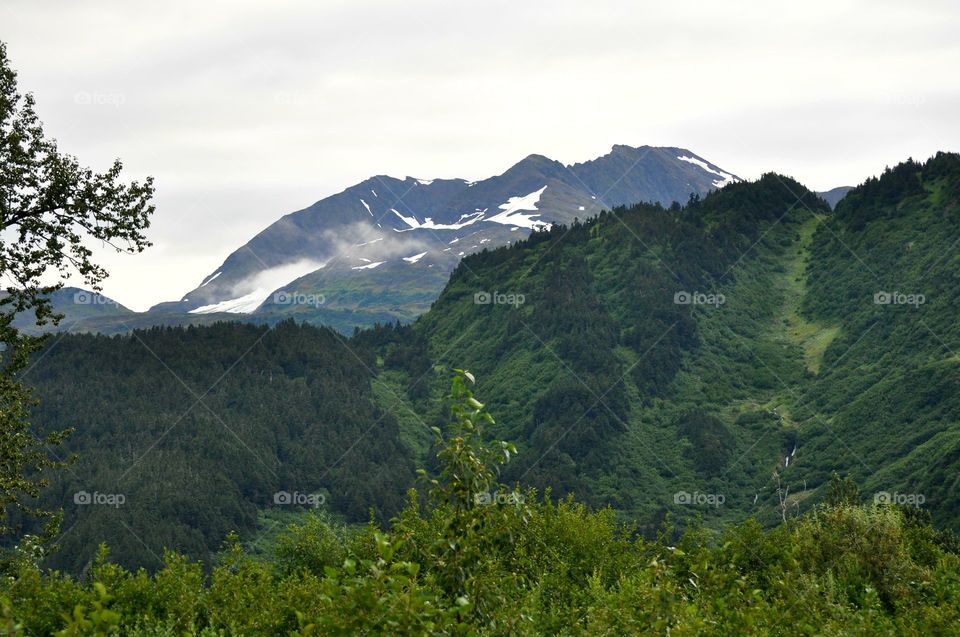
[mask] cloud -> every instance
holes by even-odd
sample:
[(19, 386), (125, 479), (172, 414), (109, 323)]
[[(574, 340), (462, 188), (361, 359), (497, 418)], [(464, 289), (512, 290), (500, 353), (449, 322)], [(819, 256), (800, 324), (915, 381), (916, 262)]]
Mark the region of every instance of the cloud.
[(370, 261), (386, 261), (400, 258), (437, 248), (440, 242), (427, 232), (410, 231), (402, 234), (382, 229), (365, 222), (356, 222), (345, 226), (341, 226), (335, 231), (326, 231), (323, 235), (330, 245), (326, 260), (329, 267), (355, 266), (361, 258)]
[[(157, 216), (150, 235), (158, 248), (118, 264), (104, 292), (134, 308), (177, 297), (255, 232), (283, 215), (378, 173), (480, 179), (499, 173), (529, 153), (541, 153), (568, 164), (598, 156), (615, 143), (681, 146), (746, 179), (776, 169), (817, 188), (856, 183), (899, 160), (960, 148), (960, 84), (945, 69), (960, 67), (960, 4), (945, 1), (817, 0), (792, 5), (754, 0), (708, 3), (614, 0), (515, 3), (496, 0), (481, 5), (418, 0), (399, 4), (385, 0), (305, 2), (296, 0), (135, 3), (118, 0), (29, 2), (16, 0), (0, 4), (0, 21), (22, 89), (34, 91), (47, 131), (83, 162), (100, 169), (122, 156), (133, 179), (152, 173), (157, 179)], [(122, 97), (78, 104), (77, 93)], [(157, 271), (170, 273), (147, 288)]]
[(211, 285), (216, 295), (216, 300), (191, 311), (197, 313), (220, 312), (252, 312), (274, 292), (302, 277), (321, 269), (345, 269), (365, 264), (396, 259), (428, 251), (437, 244), (423, 236), (415, 237), (386, 232), (365, 222), (354, 222), (323, 233), (329, 247), (324, 257), (317, 259), (298, 259), (259, 271), (230, 286), (227, 291), (214, 283), (219, 278), (215, 272), (205, 285)]
[[(275, 291), (289, 282), (325, 266), (325, 263), (307, 259), (302, 259), (261, 271), (231, 286), (224, 300), (222, 291), (217, 295), (218, 301), (204, 305), (191, 310), (192, 313), (231, 312), (238, 313), (251, 313)], [(218, 275), (215, 273), (207, 282), (212, 283)]]

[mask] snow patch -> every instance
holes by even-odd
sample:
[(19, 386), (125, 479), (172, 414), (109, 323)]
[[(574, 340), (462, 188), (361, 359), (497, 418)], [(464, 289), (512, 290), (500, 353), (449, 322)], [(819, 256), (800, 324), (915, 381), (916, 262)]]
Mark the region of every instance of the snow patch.
[(222, 273), (223, 272), (219, 271), (212, 276), (207, 280), (202, 283), (200, 287), (202, 288), (214, 280), (222, 274)]
[(412, 229), (454, 230), (457, 230), (475, 223), (483, 218), (483, 212), (481, 211), (460, 216), (458, 222), (451, 224), (439, 224), (434, 222), (432, 218), (428, 217), (421, 223), (415, 216), (407, 217), (403, 215), (395, 209), (391, 207), (390, 211), (394, 212), (408, 227), (404, 229), (393, 229), (397, 232), (406, 232)]
[(206, 314), (218, 312), (239, 313), (246, 314), (254, 312), (268, 298), (271, 293), (285, 285), (309, 273), (325, 267), (325, 263), (308, 260), (300, 260), (267, 269), (255, 274), (233, 287), (232, 293), (239, 296), (230, 299), (206, 305), (190, 310), (190, 314)]
[(696, 165), (707, 172), (720, 177), (722, 179), (712, 181), (715, 188), (721, 188), (727, 184), (739, 181), (737, 178), (730, 174), (716, 168), (712, 168), (704, 161), (694, 157), (684, 156), (678, 156), (677, 159), (683, 161)]
[(507, 202), (500, 204), (499, 208), (503, 211), (488, 219), (488, 221), (508, 225), (533, 229), (549, 229), (552, 224), (536, 219), (542, 213), (525, 214), (521, 211), (536, 211), (538, 203), (547, 186), (545, 185), (540, 189), (524, 196), (511, 197)]
[(376, 262), (370, 263), (366, 265), (360, 266), (355, 266), (350, 269), (354, 270), (358, 270), (373, 269), (385, 263), (385, 261)]
[(421, 225), (415, 216), (411, 217), (406, 217), (394, 208), (390, 208), (391, 213), (392, 212), (406, 224), (411, 229), (419, 228)]
[(363, 205), (366, 209), (370, 216), (373, 216), (373, 214), (370, 207), (365, 200), (361, 198), (360, 200)]
[(360, 243), (355, 245), (355, 247), (361, 247), (375, 243), (384, 239), (383, 237), (380, 237), (366, 242)]
[(264, 293), (264, 289), (258, 289), (246, 295), (214, 304), (199, 307), (189, 312), (192, 314), (205, 314), (221, 312), (232, 313), (251, 313), (255, 310), (263, 303), (270, 291)]
[(424, 257), (429, 252), (422, 252), (422, 253), (414, 255), (407, 257), (403, 257), (403, 260), (409, 263), (414, 264)]

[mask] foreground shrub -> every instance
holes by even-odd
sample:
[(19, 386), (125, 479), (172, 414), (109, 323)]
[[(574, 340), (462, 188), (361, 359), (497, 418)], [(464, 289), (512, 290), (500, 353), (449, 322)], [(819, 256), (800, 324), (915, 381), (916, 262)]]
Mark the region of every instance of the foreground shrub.
[(717, 540), (694, 525), (674, 544), (666, 532), (657, 541), (646, 541), (616, 522), (612, 510), (591, 511), (571, 497), (559, 501), (500, 483), (498, 469), (516, 451), (507, 442), (486, 443), (482, 428), (493, 420), (471, 393), (472, 376), (460, 371), (451, 391), (451, 426), (435, 430), (440, 470), (434, 477), (424, 474), (426, 498), (411, 490), (406, 506), (386, 531), (373, 524), (350, 530), (323, 516), (307, 515), (278, 538), (272, 561), (245, 552), (236, 536), (230, 536), (213, 570), (169, 551), (157, 573), (131, 572), (111, 562), (103, 547), (83, 581), (38, 566), (42, 555), (29, 537), (7, 562), (0, 586), (0, 635), (405, 635), (851, 635), (960, 635), (960, 565), (955, 538), (934, 530), (921, 515), (891, 507), (855, 505), (854, 489), (804, 517), (767, 530), (753, 520), (729, 529)]

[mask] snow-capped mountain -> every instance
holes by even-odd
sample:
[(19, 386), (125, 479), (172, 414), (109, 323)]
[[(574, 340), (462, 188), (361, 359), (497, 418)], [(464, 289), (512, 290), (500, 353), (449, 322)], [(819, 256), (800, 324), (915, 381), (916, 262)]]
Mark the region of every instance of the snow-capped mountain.
[(390, 318), (410, 319), (427, 309), (460, 259), (471, 252), (497, 247), (527, 236), (531, 231), (590, 217), (604, 209), (644, 201), (685, 202), (692, 193), (701, 194), (739, 179), (690, 151), (682, 148), (617, 146), (600, 158), (568, 166), (540, 155), (530, 155), (501, 174), (475, 183), (460, 179), (428, 179), (375, 176), (277, 220), (237, 250), (180, 301), (156, 305), (150, 312), (235, 313), (348, 314), (357, 325)]

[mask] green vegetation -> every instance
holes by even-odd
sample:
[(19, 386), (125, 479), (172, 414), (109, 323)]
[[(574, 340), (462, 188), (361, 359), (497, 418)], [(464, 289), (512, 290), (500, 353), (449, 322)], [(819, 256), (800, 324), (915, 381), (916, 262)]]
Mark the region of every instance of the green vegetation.
[(668, 529), (649, 542), (616, 522), (610, 509), (594, 512), (570, 498), (554, 502), (531, 489), (521, 492), (500, 483), (497, 470), (514, 454), (508, 443), (484, 443), (483, 429), (496, 424), (470, 390), (470, 373), (457, 374), (448, 404), (453, 421), (444, 430), (436, 429), (439, 469), (432, 477), (424, 475), (429, 494), (424, 501), (414, 490), (387, 532), (373, 524), (352, 531), (317, 516), (290, 526), (277, 539), (271, 561), (245, 552), (235, 537), (229, 539), (209, 576), (202, 565), (168, 551), (162, 568), (152, 575), (112, 564), (104, 547), (84, 580), (38, 569), (36, 546), (23, 542), (0, 582), (0, 632), (9, 635), (47, 634), (66, 635), (549, 635), (660, 634), (683, 635), (922, 635), (955, 633), (960, 617), (960, 560), (956, 538), (932, 530), (920, 516), (891, 507), (854, 504), (857, 494), (850, 481), (833, 480), (830, 503), (768, 531), (753, 521), (729, 528), (716, 543), (694, 526), (674, 542)]
[(796, 411), (807, 427), (808, 454), (818, 461), (805, 472), (811, 483), (824, 480), (831, 468), (845, 467), (868, 491), (922, 495), (937, 524), (960, 529), (960, 494), (957, 490), (957, 463), (960, 458), (960, 396), (956, 390), (960, 372), (955, 354), (960, 350), (960, 325), (955, 321), (960, 298), (960, 273), (957, 247), (960, 234), (960, 155), (941, 153), (924, 163), (906, 161), (854, 190), (838, 206), (833, 216), (818, 229), (811, 250), (808, 291), (801, 310), (815, 322), (840, 324), (842, 333), (824, 352), (824, 369), (809, 387)]
[[(495, 434), (516, 441), (521, 454), (506, 477), (562, 495), (571, 492), (594, 507), (611, 507), (651, 538), (668, 513), (682, 525), (701, 517), (713, 534), (750, 515), (769, 525), (782, 519), (786, 507), (795, 515), (824, 500), (832, 471), (852, 472), (867, 493), (922, 497), (938, 524), (960, 529), (960, 508), (954, 468), (960, 457), (960, 406), (956, 398), (960, 335), (955, 318), (960, 296), (957, 248), (960, 243), (960, 156), (941, 153), (925, 163), (907, 162), (851, 191), (834, 212), (795, 181), (776, 175), (732, 186), (681, 207), (638, 206), (609, 212), (587, 222), (536, 234), (516, 245), (466, 257), (432, 309), (408, 330), (420, 336), (435, 370), (462, 363), (476, 369), (502, 420)], [(722, 506), (695, 507), (674, 502), (677, 492), (724, 494)], [(435, 372), (422, 381), (418, 411), (437, 415), (431, 399), (443, 377)], [(504, 303), (474, 304), (475, 293), (499, 291)], [(676, 292), (700, 292), (705, 303), (675, 304)], [(874, 295), (883, 292), (894, 302), (877, 305)], [(509, 295), (522, 295), (524, 303), (508, 305)], [(702, 426), (688, 425), (691, 413)]]
[[(276, 502), (276, 494), (323, 495), (322, 507), (355, 523), (368, 520), (371, 507), (385, 521), (403, 505), (403, 492), (414, 480), (413, 452), (402, 442), (394, 413), (408, 417), (400, 407), (385, 412), (378, 406), (368, 369), (375, 366), (375, 354), (328, 329), (286, 321), (272, 328), (227, 322), (203, 328), (156, 328), (126, 336), (64, 335), (32, 367), (27, 378), (42, 399), (34, 411), (34, 422), (73, 427), (74, 433), (65, 443), (64, 453), (77, 453), (78, 462), (52, 478), (40, 501), (51, 510), (64, 509), (63, 535), (46, 565), (78, 573), (86, 567), (98, 543), (108, 542), (118, 562), (131, 567), (159, 568), (165, 547), (208, 561), (230, 530), (250, 534), (257, 528), (257, 513), (266, 507), (292, 509), (297, 502)], [(118, 495), (124, 498), (114, 506), (83, 502), (85, 497)]]
[[(798, 230), (799, 240), (795, 247), (791, 245), (783, 270), (783, 275), (777, 283), (785, 300), (779, 318), (781, 325), (787, 329), (787, 339), (803, 349), (806, 366), (813, 374), (819, 373), (824, 353), (827, 347), (839, 334), (839, 325), (824, 326), (810, 320), (800, 313), (800, 305), (806, 294), (806, 268), (809, 257), (809, 252), (815, 229), (823, 218), (812, 214), (809, 220), (803, 223)], [(780, 325), (774, 329), (782, 329)]]

